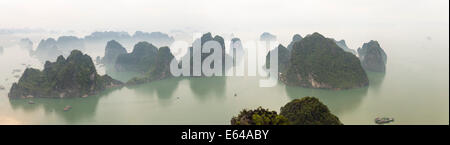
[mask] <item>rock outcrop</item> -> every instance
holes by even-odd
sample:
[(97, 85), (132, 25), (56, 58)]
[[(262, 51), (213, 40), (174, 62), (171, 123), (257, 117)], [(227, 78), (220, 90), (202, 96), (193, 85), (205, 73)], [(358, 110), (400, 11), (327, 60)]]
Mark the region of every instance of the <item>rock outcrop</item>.
[(372, 41), (363, 44), (362, 48), (358, 48), (358, 53), (362, 66), (366, 71), (381, 72), (385, 72), (386, 68), (387, 58), (387, 56), (383, 49), (382, 49), (377, 41)]
[(101, 62), (105, 64), (110, 64), (114, 65), (114, 64), (116, 61), (118, 56), (122, 54), (127, 54), (127, 50), (118, 42), (114, 40), (110, 40), (112, 41), (108, 41), (105, 48), (105, 54)]

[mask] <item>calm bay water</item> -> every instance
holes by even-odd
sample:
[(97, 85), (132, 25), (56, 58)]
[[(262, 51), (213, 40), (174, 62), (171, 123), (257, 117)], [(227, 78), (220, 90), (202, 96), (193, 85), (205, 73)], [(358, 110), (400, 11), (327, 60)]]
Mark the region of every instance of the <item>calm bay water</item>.
[[(328, 106), (333, 113), (337, 115), (344, 124), (374, 124), (374, 117), (394, 117), (396, 121), (391, 124), (449, 124), (449, 68), (448, 43), (434, 43), (430, 41), (425, 45), (417, 45), (417, 43), (381, 43), (388, 56), (387, 73), (369, 73), (370, 84), (368, 87), (350, 90), (336, 91), (285, 86), (281, 83), (274, 87), (268, 88), (259, 88), (258, 83), (260, 78), (254, 77), (224, 77), (202, 78), (174, 78), (141, 85), (107, 90), (98, 95), (85, 98), (55, 99), (33, 98), (34, 104), (28, 104), (28, 99), (8, 99), (7, 94), (12, 83), (18, 80), (14, 75), (21, 75), (27, 63), (36, 68), (42, 69), (42, 64), (37, 60), (26, 55), (27, 52), (16, 47), (7, 47), (2, 55), (0, 53), (0, 85), (5, 87), (5, 90), (0, 90), (0, 124), (229, 124), (231, 117), (238, 114), (243, 108), (254, 108), (260, 106), (274, 110), (279, 111), (280, 107), (293, 99), (305, 96), (315, 96)], [(125, 81), (131, 77), (124, 74), (106, 72), (115, 78)], [(67, 105), (71, 105), (73, 109), (64, 113), (63, 108)], [(98, 66), (98, 72), (105, 73), (104, 68)], [(21, 73), (12, 73), (14, 69), (20, 69)]]

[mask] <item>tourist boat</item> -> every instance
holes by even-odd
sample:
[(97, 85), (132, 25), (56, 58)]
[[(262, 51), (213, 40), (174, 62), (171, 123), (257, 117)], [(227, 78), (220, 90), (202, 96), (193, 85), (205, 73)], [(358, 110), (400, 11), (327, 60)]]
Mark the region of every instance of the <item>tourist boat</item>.
[(32, 101), (28, 101), (28, 104), (36, 104)]
[(64, 108), (64, 111), (67, 111), (71, 109), (72, 107), (68, 105)]
[(375, 123), (378, 124), (385, 124), (389, 123), (394, 122), (394, 118), (382, 117), (383, 118), (378, 117), (376, 118), (375, 119)]

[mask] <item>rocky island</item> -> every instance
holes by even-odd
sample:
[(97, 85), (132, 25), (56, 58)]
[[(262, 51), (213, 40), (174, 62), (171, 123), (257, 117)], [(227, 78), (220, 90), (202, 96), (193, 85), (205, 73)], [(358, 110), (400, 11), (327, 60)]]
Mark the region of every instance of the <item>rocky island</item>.
[(116, 60), (118, 56), (123, 54), (127, 54), (127, 50), (118, 42), (114, 40), (110, 40), (112, 41), (108, 41), (105, 48), (105, 54), (103, 58), (98, 60), (101, 62), (105, 64), (115, 64)]
[(358, 53), (362, 66), (366, 71), (381, 72), (385, 72), (386, 68), (387, 58), (387, 56), (383, 49), (382, 49), (377, 41), (375, 41), (371, 40), (370, 42), (366, 43), (363, 44), (362, 48), (358, 48)]
[(152, 67), (145, 73), (140, 77), (135, 77), (128, 81), (127, 84), (140, 84), (157, 80), (159, 80), (167, 78), (172, 77), (172, 74), (170, 72), (170, 63), (174, 57), (172, 53), (171, 52), (169, 47), (161, 47), (160, 49), (159, 47), (156, 57), (156, 61), (154, 62)]
[(356, 88), (366, 86), (370, 83), (369, 82), (367, 75), (363, 69), (359, 60), (355, 55), (346, 52), (337, 45), (332, 39), (326, 38), (322, 35), (317, 32), (307, 36), (298, 42), (294, 43), (289, 65), (285, 73), (280, 75), (280, 80), (289, 85), (299, 86), (309, 88), (317, 88), (338, 90)]
[(43, 71), (32, 68), (27, 68), (22, 75), (17, 83), (13, 84), (8, 95), (11, 98), (31, 98), (33, 97), (50, 98), (86, 97), (95, 94), (107, 88), (122, 86), (121, 82), (113, 79), (107, 75), (101, 76), (97, 74), (96, 69), (92, 61), (91, 57), (78, 50), (73, 50), (66, 60), (63, 56), (59, 56), (55, 62), (46, 61)]
[(138, 43), (134, 46), (134, 47), (133, 51), (131, 53), (127, 53), (118, 55), (116, 61), (115, 65), (115, 69), (118, 71), (129, 71), (143, 73), (147, 72), (154, 65), (156, 61), (158, 50), (158, 48), (150, 43), (146, 42), (147, 41), (143, 41)]

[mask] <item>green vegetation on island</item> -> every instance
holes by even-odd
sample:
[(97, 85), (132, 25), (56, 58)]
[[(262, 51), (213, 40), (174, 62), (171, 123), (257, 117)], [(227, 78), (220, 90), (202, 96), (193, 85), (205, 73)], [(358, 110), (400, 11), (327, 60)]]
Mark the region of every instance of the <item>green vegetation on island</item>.
[(30, 98), (37, 97), (56, 98), (79, 97), (86, 97), (97, 93), (107, 88), (122, 86), (121, 82), (113, 79), (107, 75), (101, 76), (97, 74), (96, 69), (92, 61), (91, 57), (78, 50), (73, 50), (66, 60), (63, 56), (59, 56), (55, 62), (46, 61), (43, 71), (32, 68), (27, 68), (17, 83), (13, 84), (8, 95), (11, 98)]
[(338, 90), (356, 88), (366, 86), (369, 84), (368, 77), (363, 69), (359, 60), (355, 55), (346, 52), (342, 49), (331, 39), (325, 37), (318, 33), (314, 33), (307, 36), (294, 44), (291, 54), (290, 62), (286, 72), (280, 76), (280, 80), (281, 80), (288, 85), (300, 86), (310, 88), (318, 88)]

